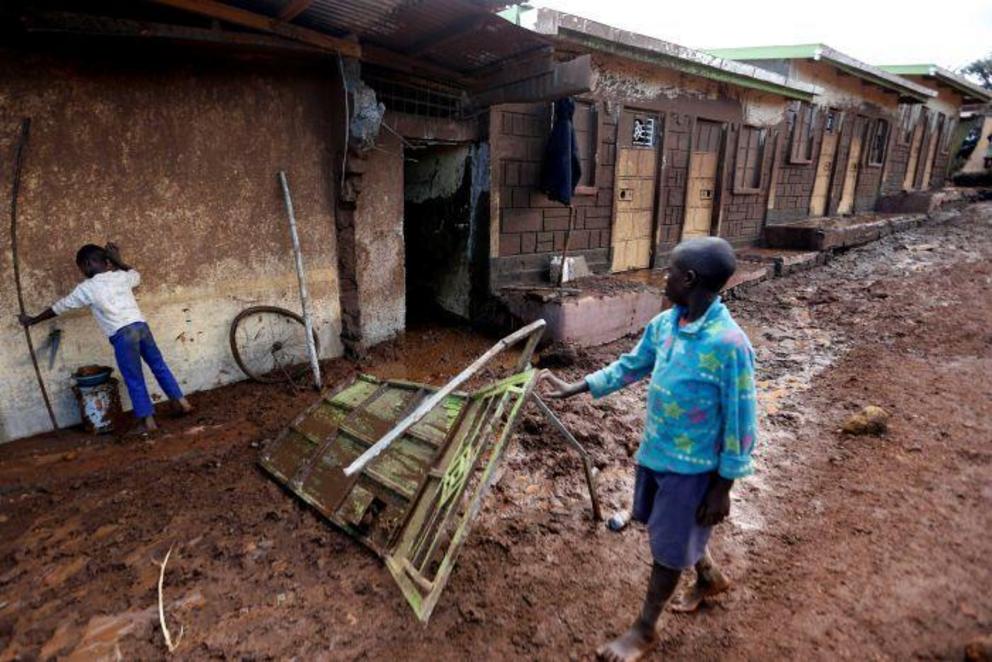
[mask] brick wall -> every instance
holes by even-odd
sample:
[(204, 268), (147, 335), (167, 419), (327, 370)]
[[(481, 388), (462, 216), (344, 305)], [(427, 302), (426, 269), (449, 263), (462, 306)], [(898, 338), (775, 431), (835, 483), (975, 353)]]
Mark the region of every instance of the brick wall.
[(814, 126), (814, 152), (811, 162), (803, 164), (791, 163), (789, 158), (791, 145), (791, 128), (796, 119), (796, 112), (794, 108), (787, 111), (787, 118), (782, 127), (782, 138), (779, 142), (776, 161), (778, 170), (776, 185), (774, 208), (767, 211), (770, 222), (796, 220), (806, 217), (809, 212), (809, 204), (815, 182), (816, 166), (819, 156), (825, 113), (817, 113), (816, 122)]
[(692, 120), (689, 114), (671, 112), (666, 115), (664, 130), (664, 167), (662, 177), (661, 208), (658, 221), (659, 227), (659, 242), (656, 248), (656, 256), (668, 253), (678, 242), (681, 231), (685, 207), (685, 193), (688, 173)]
[[(539, 189), (543, 153), (550, 126), (549, 104), (516, 104), (493, 109), (490, 138), (494, 155), (494, 185), (499, 189), (499, 257), (557, 252), (563, 250), (570, 212), (559, 203), (549, 200)], [(609, 249), (615, 155), (616, 117), (606, 115), (600, 106), (599, 164), (597, 168), (594, 192), (575, 196), (573, 200), (576, 212), (569, 250)]]
[(762, 184), (760, 193), (744, 194), (734, 192), (734, 161), (739, 127), (728, 134), (728, 149), (726, 153), (728, 160), (724, 169), (723, 194), (723, 211), (719, 235), (736, 245), (750, 244), (760, 240), (770, 187), (771, 175), (775, 157), (776, 146), (782, 141), (778, 139), (780, 131), (773, 129), (769, 130), (766, 139), (766, 149), (768, 153), (762, 165)]
[(950, 156), (949, 150), (945, 152), (941, 153), (938, 145), (937, 152), (935, 156), (929, 184), (929, 188), (941, 188), (944, 184), (949, 156)]
[[(904, 180), (910, 157), (911, 143), (905, 143), (898, 135), (894, 135), (889, 145), (886, 167), (881, 186), (881, 192), (882, 196), (898, 194), (902, 191)], [(901, 128), (897, 126), (894, 134), (901, 133)]]

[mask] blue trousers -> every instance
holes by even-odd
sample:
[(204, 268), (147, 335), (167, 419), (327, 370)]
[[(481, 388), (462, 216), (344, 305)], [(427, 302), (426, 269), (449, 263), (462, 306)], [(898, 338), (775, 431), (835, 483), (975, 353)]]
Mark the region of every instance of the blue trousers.
[(183, 397), (183, 393), (161, 354), (147, 324), (143, 322), (137, 322), (121, 328), (110, 338), (118, 366), (131, 399), (135, 415), (141, 419), (153, 415), (154, 407), (149, 395), (142, 370), (141, 360), (144, 359), (162, 389), (169, 398), (175, 400)]

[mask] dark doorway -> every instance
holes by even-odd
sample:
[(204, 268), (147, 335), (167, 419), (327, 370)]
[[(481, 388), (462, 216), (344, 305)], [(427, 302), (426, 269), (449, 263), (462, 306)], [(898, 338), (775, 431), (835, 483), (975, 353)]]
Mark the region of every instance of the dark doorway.
[(464, 144), (446, 144), (406, 148), (404, 171), (404, 228), (406, 253), (407, 325), (450, 318), (470, 321), (480, 285), (484, 282), (483, 266), (488, 249), (488, 145)]

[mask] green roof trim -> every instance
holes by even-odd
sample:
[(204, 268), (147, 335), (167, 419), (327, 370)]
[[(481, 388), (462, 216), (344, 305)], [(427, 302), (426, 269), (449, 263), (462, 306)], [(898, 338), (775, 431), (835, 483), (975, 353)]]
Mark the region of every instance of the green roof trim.
[(890, 73), (904, 76), (912, 75), (935, 79), (962, 94), (964, 103), (992, 101), (992, 90), (987, 90), (958, 74), (934, 64), (905, 64), (901, 65), (879, 65), (879, 68)]
[(817, 53), (825, 47), (821, 44), (801, 44), (797, 45), (768, 46), (732, 48), (702, 49), (707, 53), (719, 57), (732, 60), (768, 60), (791, 59), (812, 59), (817, 57)]
[(805, 59), (827, 61), (851, 75), (898, 94), (901, 101), (914, 102), (923, 102), (937, 95), (933, 90), (903, 78), (896, 74), (860, 61), (821, 43), (808, 44), (708, 49), (705, 52), (717, 57), (735, 60), (751, 61)]

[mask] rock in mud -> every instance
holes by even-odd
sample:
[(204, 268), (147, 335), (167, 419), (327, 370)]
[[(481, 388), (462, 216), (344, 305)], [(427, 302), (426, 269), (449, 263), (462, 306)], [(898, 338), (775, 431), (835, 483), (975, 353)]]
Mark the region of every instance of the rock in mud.
[(992, 635), (988, 635), (972, 640), (965, 648), (964, 659), (968, 662), (992, 662)]
[(869, 405), (859, 412), (849, 417), (845, 422), (842, 428), (843, 433), (854, 435), (872, 435), (877, 436), (882, 434), (887, 430), (888, 420), (890, 416), (888, 412), (879, 406)]

